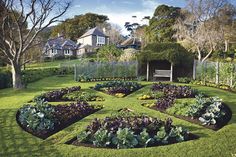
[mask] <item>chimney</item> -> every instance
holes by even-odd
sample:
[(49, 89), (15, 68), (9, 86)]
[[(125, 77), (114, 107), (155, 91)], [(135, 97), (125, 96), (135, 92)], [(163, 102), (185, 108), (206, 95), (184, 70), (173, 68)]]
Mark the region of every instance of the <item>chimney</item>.
[(104, 26), (103, 31), (103, 32), (106, 36), (106, 28)]

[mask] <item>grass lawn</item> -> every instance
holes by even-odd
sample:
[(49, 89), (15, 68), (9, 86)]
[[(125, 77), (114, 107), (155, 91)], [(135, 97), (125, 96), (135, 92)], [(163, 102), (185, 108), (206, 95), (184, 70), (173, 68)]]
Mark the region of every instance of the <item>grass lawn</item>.
[(58, 66), (62, 63), (65, 64), (63, 63), (68, 64), (74, 64), (78, 63), (77, 64), (81, 62), (81, 60), (79, 59), (75, 59), (71, 60), (67, 59), (62, 59), (64, 60), (58, 60), (47, 62), (42, 62), (36, 63), (26, 64), (26, 69), (32, 69), (43, 68), (47, 68), (51, 67), (49, 68), (56, 67), (60, 67)]
[(159, 157), (163, 156), (168, 157), (230, 157), (236, 154), (236, 94), (213, 88), (193, 85), (194, 88), (206, 93), (210, 96), (218, 96), (222, 98), (225, 103), (229, 105), (233, 113), (232, 119), (229, 124), (218, 131), (214, 131), (195, 124), (190, 123), (173, 117), (174, 125), (180, 125), (190, 130), (191, 132), (200, 136), (199, 140), (190, 141), (164, 146), (144, 148), (126, 149), (122, 150), (104, 149), (99, 149), (84, 147), (79, 147), (63, 144), (67, 141), (73, 138), (80, 132), (95, 118), (102, 118), (110, 115), (115, 111), (121, 108), (127, 107), (137, 112), (145, 113), (151, 116), (158, 117), (164, 120), (168, 116), (157, 111), (152, 110), (142, 106), (141, 103), (146, 101), (136, 99), (140, 94), (150, 88), (151, 83), (141, 82), (142, 84), (146, 84), (147, 86), (124, 98), (117, 98), (100, 92), (96, 92), (105, 98), (105, 101), (101, 102), (92, 102), (95, 103), (104, 105), (103, 109), (85, 118), (57, 133), (45, 140), (42, 140), (22, 130), (16, 122), (15, 117), (17, 110), (26, 102), (41, 92), (69, 86), (79, 85), (83, 88), (81, 89), (92, 90), (88, 88), (95, 85), (95, 82), (89, 83), (78, 83), (73, 81), (73, 76), (59, 77), (52, 77), (46, 78), (34, 83), (28, 85), (28, 89), (17, 91), (10, 89), (6, 89), (0, 90), (0, 157), (29, 156), (53, 156), (57, 157), (64, 156), (94, 156), (103, 157), (110, 156), (114, 157), (118, 156), (122, 157), (126, 156), (133, 157)]

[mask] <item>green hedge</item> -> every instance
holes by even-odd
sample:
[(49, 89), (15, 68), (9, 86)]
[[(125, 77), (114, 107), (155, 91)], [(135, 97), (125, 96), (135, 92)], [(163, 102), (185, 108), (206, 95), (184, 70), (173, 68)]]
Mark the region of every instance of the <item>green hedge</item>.
[[(25, 70), (22, 72), (23, 82), (27, 85), (29, 83), (31, 83), (39, 80), (43, 78), (55, 75), (64, 75), (73, 74), (73, 68), (46, 68), (42, 69), (31, 69)], [(0, 89), (7, 88), (11, 87), (12, 85), (12, 79), (11, 72), (8, 70), (0, 71)]]
[(0, 70), (0, 89), (11, 87), (12, 85), (11, 72), (8, 70)]

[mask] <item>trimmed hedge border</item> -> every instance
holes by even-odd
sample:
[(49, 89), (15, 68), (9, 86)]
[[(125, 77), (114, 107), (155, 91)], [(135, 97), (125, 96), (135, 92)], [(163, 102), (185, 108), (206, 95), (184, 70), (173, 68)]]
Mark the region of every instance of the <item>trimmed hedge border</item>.
[[(65, 75), (72, 74), (74, 73), (73, 68), (44, 68), (40, 69), (30, 69), (22, 71), (22, 77), (23, 81), (25, 84), (26, 86), (29, 82), (30, 83), (37, 81), (46, 77), (57, 75)], [(12, 75), (10, 70), (0, 70), (0, 89), (8, 88), (12, 86)]]

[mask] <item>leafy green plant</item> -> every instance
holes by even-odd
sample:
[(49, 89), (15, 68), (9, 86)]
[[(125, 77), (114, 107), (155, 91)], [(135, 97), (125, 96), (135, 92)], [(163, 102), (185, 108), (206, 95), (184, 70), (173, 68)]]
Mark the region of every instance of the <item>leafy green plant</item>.
[(166, 144), (168, 143), (168, 139), (169, 137), (165, 130), (165, 127), (161, 127), (160, 129), (156, 134), (155, 139), (159, 142)]
[(110, 145), (111, 143), (112, 134), (107, 131), (108, 130), (101, 129), (99, 130), (94, 134), (93, 139), (94, 137), (93, 143), (94, 145), (100, 147), (104, 147)]
[(179, 77), (177, 78), (178, 82), (183, 83), (190, 83), (191, 82), (191, 78), (187, 77)]
[(181, 142), (185, 140), (184, 135), (185, 137), (186, 131), (181, 128), (183, 127), (172, 127), (169, 133), (169, 137), (171, 138), (175, 138), (176, 141)]
[(55, 126), (58, 122), (56, 118), (54, 117), (54, 113), (55, 111), (53, 107), (43, 100), (38, 99), (35, 106), (29, 105), (24, 105), (19, 111), (19, 121), (22, 125), (27, 127), (28, 128), (32, 129), (32, 130), (37, 132), (47, 130), (53, 130)]
[(84, 131), (80, 133), (77, 137), (78, 141), (81, 142), (85, 142), (89, 141), (91, 133), (92, 132), (87, 131), (89, 132)]
[(138, 138), (138, 144), (142, 146), (147, 147), (148, 145), (148, 144), (152, 143), (154, 139), (150, 137), (149, 132), (148, 134), (147, 129), (145, 129), (138, 135), (137, 140)]
[(207, 100), (202, 94), (200, 94), (196, 96), (196, 103), (194, 103), (188, 106), (187, 113), (188, 116), (195, 117), (200, 116), (198, 115), (202, 112), (200, 111), (203, 110), (206, 104)]
[(138, 146), (138, 141), (135, 136), (133, 131), (132, 131), (128, 128), (123, 128), (125, 129), (119, 128), (117, 132), (116, 137), (115, 135), (112, 139), (112, 143), (117, 146), (118, 149), (128, 148), (132, 148), (136, 146), (137, 144)]
[(222, 103), (222, 99), (221, 99), (218, 97), (214, 97), (210, 99), (211, 104), (207, 107), (205, 112), (200, 118), (199, 116), (199, 120), (204, 124), (202, 125), (215, 125), (217, 123), (217, 119), (218, 119), (225, 115), (225, 112), (221, 110)]
[(69, 93), (63, 96), (62, 98), (63, 100), (76, 101), (105, 101), (103, 100), (105, 99), (100, 96), (95, 95), (97, 94), (91, 93), (78, 91), (76, 92)]

